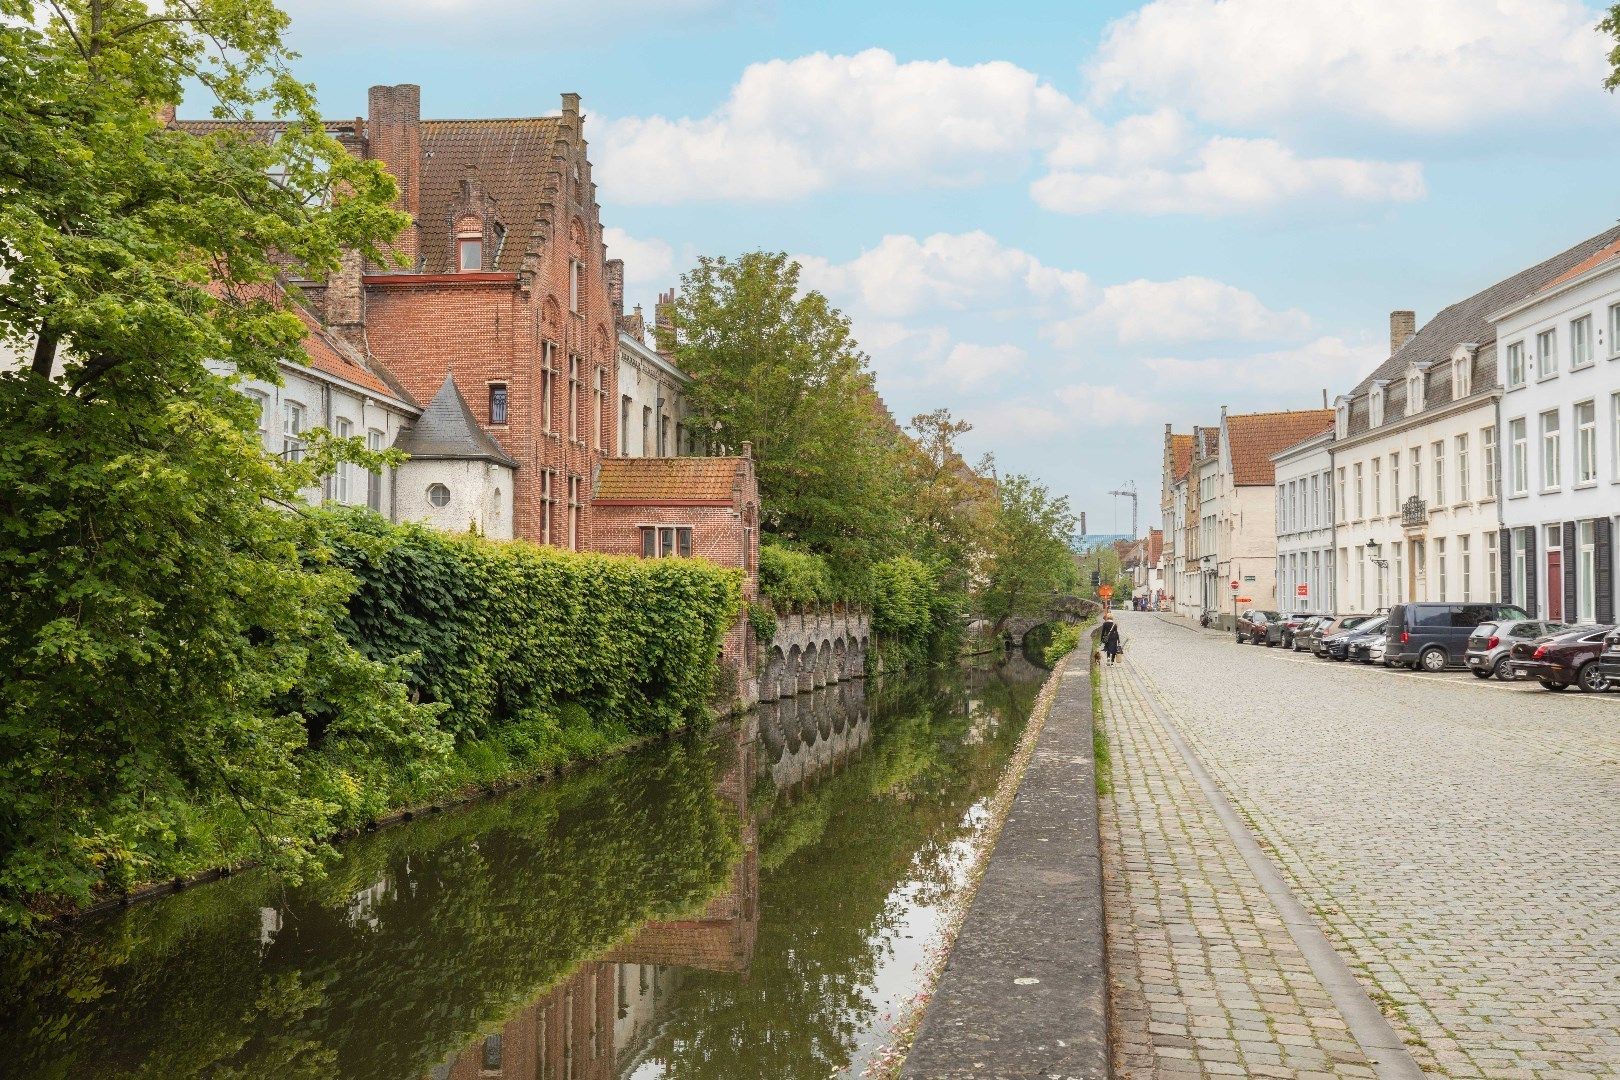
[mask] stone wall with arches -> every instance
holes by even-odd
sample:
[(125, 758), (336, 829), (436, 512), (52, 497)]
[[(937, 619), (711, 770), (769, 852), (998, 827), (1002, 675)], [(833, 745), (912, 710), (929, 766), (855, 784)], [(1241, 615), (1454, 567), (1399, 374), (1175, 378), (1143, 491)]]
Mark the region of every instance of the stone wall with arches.
[(776, 631), (770, 648), (764, 657), (759, 683), (759, 700), (764, 701), (786, 698), (832, 684), (864, 677), (867, 653), (870, 646), (870, 614), (856, 605), (837, 604), (778, 613)]

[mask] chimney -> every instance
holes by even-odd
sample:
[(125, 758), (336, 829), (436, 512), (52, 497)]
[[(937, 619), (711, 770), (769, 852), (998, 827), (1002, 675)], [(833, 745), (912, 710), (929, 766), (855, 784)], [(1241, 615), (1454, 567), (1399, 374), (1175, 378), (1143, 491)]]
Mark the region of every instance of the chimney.
[(605, 279), (610, 305), (614, 318), (614, 324), (616, 329), (622, 325), (625, 313), (624, 298), (624, 263), (622, 259), (608, 259), (605, 264)]
[(741, 457), (745, 459), (752, 459), (752, 445), (751, 441), (744, 440), (741, 445)]
[(367, 127), (369, 157), (378, 160), (394, 178), (399, 188), (399, 197), (393, 205), (411, 216), (412, 222), (397, 239), (394, 246), (411, 270), (417, 268), (420, 248), (417, 220), (420, 210), (421, 152), (420, 121), (420, 87), (413, 84), (402, 84), (395, 86), (372, 86), (368, 94), (369, 121)]
[(655, 350), (666, 359), (672, 359), (675, 345), (675, 329), (673, 317), (673, 308), (675, 300), (675, 289), (660, 293), (654, 312), (655, 337)]
[(357, 250), (350, 249), (342, 252), (339, 270), (328, 278), (325, 299), (325, 324), (333, 332), (363, 353), (367, 352), (365, 341), (365, 302), (362, 278), (364, 260)]
[(1416, 333), (1415, 312), (1410, 310), (1397, 310), (1390, 313), (1390, 355), (1392, 356), (1402, 348)]

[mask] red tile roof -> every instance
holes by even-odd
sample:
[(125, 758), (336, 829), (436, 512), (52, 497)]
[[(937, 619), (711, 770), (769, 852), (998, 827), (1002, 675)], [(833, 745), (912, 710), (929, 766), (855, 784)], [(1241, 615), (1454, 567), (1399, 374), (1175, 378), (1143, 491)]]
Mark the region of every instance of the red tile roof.
[(1615, 240), (1584, 260), (1576, 264), (1550, 281), (1539, 291), (1544, 292), (1556, 286), (1580, 276), (1602, 264), (1620, 256), (1620, 240)]
[(1172, 466), (1172, 480), (1179, 480), (1188, 475), (1192, 458), (1193, 440), (1191, 434), (1172, 434), (1171, 438)]
[(740, 470), (746, 459), (733, 457), (667, 457), (663, 458), (612, 458), (602, 460), (596, 484), (594, 501), (598, 504), (623, 505), (732, 505)]
[(1164, 534), (1162, 529), (1152, 529), (1149, 534), (1147, 550), (1147, 561), (1149, 565), (1155, 565), (1162, 561)]
[[(423, 271), (430, 273), (454, 270), (453, 222), (448, 219), (462, 198), (462, 182), (467, 181), (493, 200), (507, 234), (490, 268), (507, 272), (517, 271), (526, 252), (538, 250), (530, 241), (543, 205), (552, 196), (553, 174), (561, 167), (553, 158), (562, 120), (560, 116), (506, 119), (421, 120), (420, 128), (422, 156), (418, 218)], [(557, 237), (552, 242), (567, 243), (567, 237)]]
[(1284, 412), (1230, 415), (1225, 418), (1235, 482), (1237, 486), (1272, 485), (1274, 481), (1273, 455), (1332, 427), (1334, 422), (1333, 410), (1320, 409)]
[(290, 304), (306, 326), (304, 350), (311, 368), (362, 387), (380, 395), (414, 406), (416, 402), (400, 387), (392, 385), (347, 346), (324, 330), (308, 311), (296, 304)]

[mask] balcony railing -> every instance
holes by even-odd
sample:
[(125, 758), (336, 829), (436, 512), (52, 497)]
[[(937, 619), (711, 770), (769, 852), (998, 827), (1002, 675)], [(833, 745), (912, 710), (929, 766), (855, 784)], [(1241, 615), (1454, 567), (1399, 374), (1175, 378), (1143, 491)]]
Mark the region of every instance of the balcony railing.
[(1422, 528), (1428, 523), (1428, 510), (1426, 502), (1414, 495), (1408, 498), (1401, 508), (1402, 525), (1406, 528)]

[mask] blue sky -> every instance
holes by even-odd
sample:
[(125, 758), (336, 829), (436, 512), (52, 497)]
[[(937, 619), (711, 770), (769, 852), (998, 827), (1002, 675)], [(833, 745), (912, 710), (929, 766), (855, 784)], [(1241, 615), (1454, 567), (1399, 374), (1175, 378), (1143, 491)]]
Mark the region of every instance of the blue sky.
[(1093, 531), (1127, 531), (1129, 511), (1105, 493), (1134, 479), (1155, 516), (1162, 426), (1214, 421), (1224, 403), (1235, 411), (1319, 407), (1322, 389), (1341, 393), (1384, 357), (1389, 310), (1414, 307), (1423, 322), (1442, 306), (1612, 224), (1620, 214), (1620, 104), (1600, 89), (1604, 48), (1594, 7), (1572, 0), (1154, 0), (1150, 3), (791, 3), (766, 0), (528, 0), (285, 0), (304, 74), (330, 116), (362, 115), (370, 83), (419, 82), (427, 117), (531, 115), (555, 111), (562, 91), (581, 92), (611, 255), (626, 258), (632, 301), (673, 284), (695, 254), (777, 249), (802, 257), (806, 279), (849, 313), (897, 418), (943, 405), (976, 424), (969, 451), (994, 450), (1003, 469), (1036, 475), (1088, 513)]

